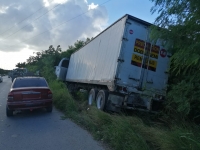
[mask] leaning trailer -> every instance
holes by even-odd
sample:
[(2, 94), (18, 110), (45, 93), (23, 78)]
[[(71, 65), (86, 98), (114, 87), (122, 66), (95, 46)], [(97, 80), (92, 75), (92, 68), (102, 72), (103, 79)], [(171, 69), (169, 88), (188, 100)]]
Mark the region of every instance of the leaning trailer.
[(92, 104), (95, 100), (98, 109), (106, 109), (116, 111), (120, 110), (121, 108), (132, 109), (139, 109), (157, 111), (165, 99), (167, 87), (168, 74), (167, 73), (169, 62), (169, 58), (166, 50), (162, 45), (162, 40), (159, 40), (152, 42), (149, 36), (151, 31), (150, 28), (151, 24), (147, 22), (130, 15), (125, 15), (99, 34), (87, 44), (71, 55), (67, 68), (65, 81), (66, 81), (70, 90), (74, 89), (83, 88), (89, 90), (88, 104)]

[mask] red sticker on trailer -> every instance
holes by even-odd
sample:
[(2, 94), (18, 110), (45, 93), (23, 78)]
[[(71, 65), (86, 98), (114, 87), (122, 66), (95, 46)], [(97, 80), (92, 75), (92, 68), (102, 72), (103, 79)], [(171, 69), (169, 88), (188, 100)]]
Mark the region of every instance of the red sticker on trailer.
[(129, 33), (132, 34), (133, 34), (133, 30), (129, 30)]
[(160, 56), (164, 58), (165, 56), (166, 58), (167, 53), (168, 52), (164, 49), (163, 48), (160, 52)]

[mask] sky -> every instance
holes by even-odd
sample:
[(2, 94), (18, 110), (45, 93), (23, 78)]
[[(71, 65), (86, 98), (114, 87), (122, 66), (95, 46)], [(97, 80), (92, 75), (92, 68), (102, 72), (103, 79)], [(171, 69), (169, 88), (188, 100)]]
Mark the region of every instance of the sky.
[(88, 37), (94, 37), (117, 20), (126, 14), (129, 14), (135, 17), (139, 18), (148, 22), (153, 23), (157, 15), (150, 12), (151, 7), (155, 5), (149, 0), (0, 0), (0, 68), (10, 70), (16, 68), (15, 65), (20, 62), (26, 62), (26, 60), (36, 52), (48, 49), (51, 44), (55, 49), (59, 44), (63, 51), (67, 50), (68, 46), (72, 45), (78, 40), (84, 40)]

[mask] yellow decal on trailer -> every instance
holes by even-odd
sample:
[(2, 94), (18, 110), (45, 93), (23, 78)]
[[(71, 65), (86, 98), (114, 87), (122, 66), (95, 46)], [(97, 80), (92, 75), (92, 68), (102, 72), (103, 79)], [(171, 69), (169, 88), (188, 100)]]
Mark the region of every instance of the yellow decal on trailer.
[(137, 39), (136, 39), (134, 48), (134, 52), (136, 52), (142, 54), (144, 53), (145, 42), (143, 40)]
[(151, 51), (150, 56), (151, 57), (157, 59), (158, 59), (158, 58), (160, 47), (156, 45), (152, 45), (152, 46), (151, 48), (151, 44), (147, 42), (145, 46), (145, 41), (138, 39), (135, 40), (134, 52), (141, 54), (143, 54), (145, 49), (145, 56), (146, 55), (148, 56), (150, 51)]
[(150, 59), (149, 58), (149, 62), (147, 59), (145, 65), (142, 66), (142, 63), (143, 57), (139, 55), (134, 54), (133, 53), (132, 58), (131, 64), (136, 66), (141, 67), (141, 66), (146, 69), (153, 71), (156, 71), (157, 63), (157, 61)]
[[(150, 59), (149, 62), (149, 66), (156, 68), (157, 66), (157, 61)], [(146, 64), (148, 65), (147, 62)]]
[(157, 59), (158, 59), (159, 51), (160, 47), (156, 45), (152, 45), (150, 57)]
[(136, 66), (141, 67), (142, 61), (142, 56), (141, 56), (134, 54), (132, 56), (131, 64)]
[(142, 63), (142, 56), (141, 56), (134, 54), (132, 56), (132, 61), (134, 61), (138, 63)]

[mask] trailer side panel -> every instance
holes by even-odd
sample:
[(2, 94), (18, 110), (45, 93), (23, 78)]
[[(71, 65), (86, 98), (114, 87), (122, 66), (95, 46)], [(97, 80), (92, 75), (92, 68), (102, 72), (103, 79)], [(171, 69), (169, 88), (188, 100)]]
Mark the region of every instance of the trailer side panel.
[(126, 17), (123, 17), (123, 18), (111, 26), (106, 30), (100, 34), (94, 39), (89, 43), (73, 54), (71, 55), (70, 60), (69, 66), (66, 78), (66, 81), (69, 81), (83, 83), (88, 83), (97, 84), (108, 85), (114, 84), (115, 76), (118, 63), (118, 58), (121, 50), (121, 46), (124, 29), (126, 20)]

